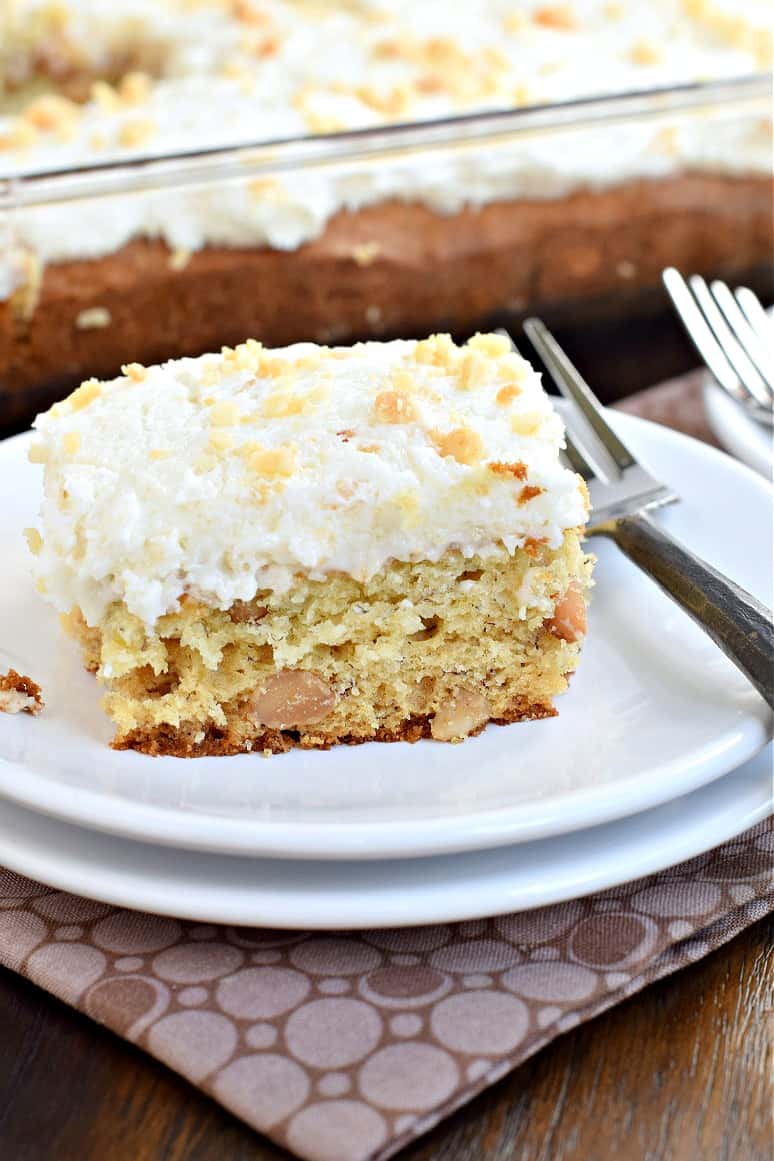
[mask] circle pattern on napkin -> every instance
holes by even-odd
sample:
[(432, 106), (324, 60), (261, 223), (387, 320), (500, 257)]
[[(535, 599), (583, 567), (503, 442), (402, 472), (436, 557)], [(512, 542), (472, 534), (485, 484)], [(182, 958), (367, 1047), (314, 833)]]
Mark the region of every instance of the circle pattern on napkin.
[(365, 1161), (393, 1151), (558, 1035), (656, 979), (707, 954), (768, 909), (765, 898), (773, 890), (774, 828), (768, 822), (718, 850), (656, 876), (584, 899), (517, 915), (451, 925), (336, 935), (222, 927), (136, 913), (74, 897), (0, 869), (0, 960), (158, 1057), (257, 1129), (311, 1161)]

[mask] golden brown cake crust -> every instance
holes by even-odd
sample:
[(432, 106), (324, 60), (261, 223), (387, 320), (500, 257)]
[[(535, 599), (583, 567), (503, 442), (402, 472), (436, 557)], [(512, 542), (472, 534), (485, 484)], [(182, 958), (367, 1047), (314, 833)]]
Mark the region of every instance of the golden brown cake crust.
[[(194, 355), (253, 336), (274, 347), (303, 339), (327, 343), (357, 338), (421, 335), (440, 328), (468, 332), (504, 314), (540, 304), (615, 301), (618, 307), (644, 288), (656, 286), (664, 265), (730, 276), (768, 261), (772, 251), (772, 187), (769, 177), (732, 177), (687, 172), (673, 177), (635, 181), (605, 190), (582, 190), (559, 199), (503, 201), (445, 216), (420, 205), (389, 202), (334, 216), (321, 237), (295, 250), (206, 248), (179, 264), (161, 241), (135, 240), (114, 254), (98, 259), (51, 264), (43, 272), (37, 304), (22, 290), (12, 302), (0, 303), (0, 390), (8, 423), (28, 419), (86, 376), (112, 377), (128, 359), (151, 363), (183, 355)], [(102, 325), (82, 325), (86, 318), (100, 319)]]
[[(32, 715), (37, 715), (44, 707), (41, 687), (28, 676), (19, 674), (15, 669), (11, 668), (4, 674), (0, 674), (0, 712), (14, 713), (19, 712), (25, 712)], [(27, 704), (18, 704), (17, 708), (13, 708), (19, 699)]]
[[(252, 739), (248, 750), (244, 742), (229, 731), (210, 727), (202, 740), (194, 741), (194, 731), (183, 728), (172, 729), (163, 725), (151, 730), (134, 730), (111, 743), (112, 748), (119, 750), (135, 750), (151, 756), (169, 756), (185, 758), (209, 756), (228, 756), (246, 752), (275, 754), (287, 752), (295, 747), (306, 749), (329, 749), (335, 745), (357, 745), (369, 742), (414, 742), (431, 737), (432, 715), (415, 715), (396, 731), (379, 729), (370, 736), (331, 736), (322, 741), (307, 741), (299, 731), (267, 729)], [(530, 702), (528, 698), (516, 698), (505, 716), (490, 719), (494, 724), (504, 725), (556, 716), (557, 712), (552, 706)], [(483, 723), (467, 735), (471, 738), (482, 732), (487, 723)]]

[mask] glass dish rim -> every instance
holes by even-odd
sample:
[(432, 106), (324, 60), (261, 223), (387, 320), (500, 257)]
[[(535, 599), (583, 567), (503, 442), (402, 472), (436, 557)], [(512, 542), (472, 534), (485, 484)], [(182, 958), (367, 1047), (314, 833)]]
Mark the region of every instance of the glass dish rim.
[(411, 152), (471, 146), (571, 128), (581, 129), (630, 120), (657, 120), (678, 112), (701, 114), (717, 108), (739, 107), (739, 111), (763, 101), (771, 109), (771, 75), (765, 71), (734, 77), (621, 92), (515, 108), (499, 108), (429, 120), (392, 123), (382, 126), (247, 142), (102, 161), (83, 166), (31, 170), (11, 175), (0, 175), (0, 215), (21, 207), (232, 181), (303, 169), (400, 156)]

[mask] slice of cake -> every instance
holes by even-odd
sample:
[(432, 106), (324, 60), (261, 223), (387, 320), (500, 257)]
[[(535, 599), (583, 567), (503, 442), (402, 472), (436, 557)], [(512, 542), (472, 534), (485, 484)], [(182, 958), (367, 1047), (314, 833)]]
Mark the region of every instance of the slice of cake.
[(40, 528), (28, 531), (40, 590), (56, 605), (107, 692), (105, 707), (117, 726), (114, 747), (184, 756), (319, 747), (372, 740), (460, 740), (486, 725), (550, 716), (579, 659), (591, 565), (579, 542), (587, 516), (586, 485), (558, 459), (564, 433), (536, 374), (501, 335), (479, 335), (460, 348), (446, 336), (330, 349), (307, 343), (270, 351), (252, 340), (221, 353), (149, 367), (131, 364), (111, 382), (88, 381), (39, 419), (31, 459), (46, 466)]

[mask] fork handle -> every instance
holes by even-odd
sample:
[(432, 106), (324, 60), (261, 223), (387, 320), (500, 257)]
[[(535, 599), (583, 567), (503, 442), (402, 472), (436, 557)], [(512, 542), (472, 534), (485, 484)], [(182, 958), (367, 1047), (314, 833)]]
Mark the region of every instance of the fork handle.
[(774, 709), (774, 629), (771, 612), (753, 596), (676, 541), (643, 512), (615, 520), (594, 530), (611, 538), (624, 553), (649, 576), (699, 625), (751, 682), (770, 706)]

